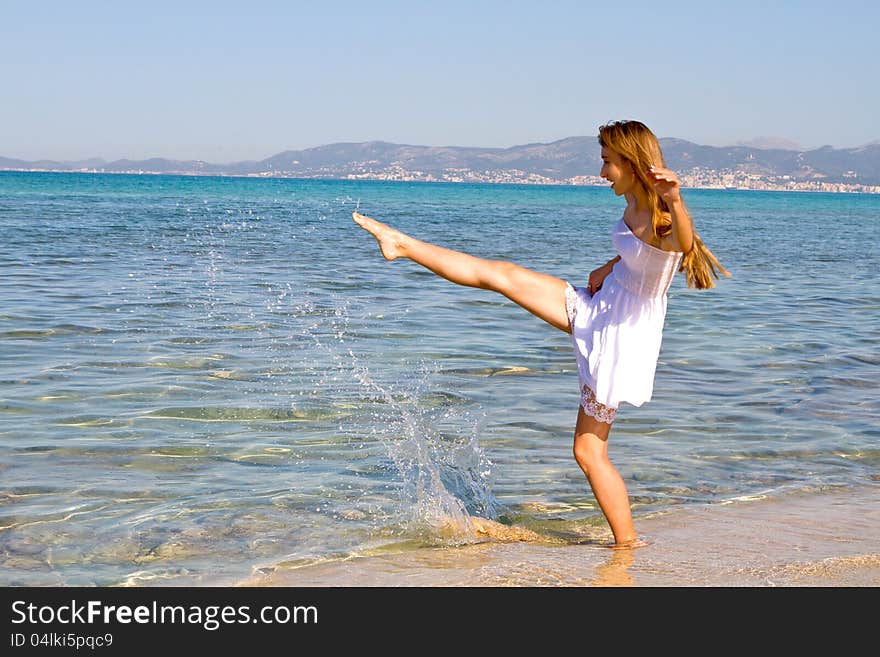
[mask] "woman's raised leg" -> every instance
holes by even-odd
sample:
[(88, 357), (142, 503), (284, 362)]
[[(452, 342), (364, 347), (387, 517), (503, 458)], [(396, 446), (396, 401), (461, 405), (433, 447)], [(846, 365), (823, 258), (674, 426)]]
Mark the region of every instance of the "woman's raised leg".
[(570, 328), (565, 308), (565, 298), (566, 282), (553, 276), (536, 272), (508, 262), (483, 259), (420, 241), (375, 220), (356, 212), (352, 215), (355, 222), (375, 237), (386, 259), (408, 258), (451, 282), (465, 286), (491, 290), (502, 294), (528, 311), (558, 329), (569, 332)]

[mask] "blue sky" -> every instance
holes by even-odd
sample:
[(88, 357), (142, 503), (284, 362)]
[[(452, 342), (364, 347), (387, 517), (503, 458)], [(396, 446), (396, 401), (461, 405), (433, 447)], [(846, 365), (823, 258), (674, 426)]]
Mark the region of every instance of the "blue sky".
[(827, 144), (849, 148), (880, 139), (880, 79), (875, 32), (880, 24), (880, 10), (873, 2), (697, 2), (479, 1), (239, 2), (129, 2), (1, 0), (0, 5), (0, 75), (5, 93), (0, 106), (0, 156), (30, 159), (129, 158), (164, 157), (226, 162), (267, 157), (280, 151), (343, 141), (381, 140), (409, 144), (502, 147), (596, 133), (597, 125), (619, 117), (643, 119), (660, 137), (676, 137), (721, 146), (760, 136), (782, 136), (809, 148)]

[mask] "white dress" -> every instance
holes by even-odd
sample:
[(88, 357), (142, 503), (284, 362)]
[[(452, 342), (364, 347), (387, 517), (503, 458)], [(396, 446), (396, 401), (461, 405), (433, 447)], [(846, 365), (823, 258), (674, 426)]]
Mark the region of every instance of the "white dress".
[(605, 279), (600, 290), (591, 296), (586, 288), (569, 285), (566, 290), (566, 308), (571, 328), (581, 387), (581, 406), (588, 415), (610, 424), (621, 401), (638, 406), (651, 399), (655, 372), (660, 350), (667, 305), (667, 292), (683, 255), (679, 252), (666, 251), (650, 245), (636, 237), (622, 218), (612, 231), (612, 241), (621, 259)]

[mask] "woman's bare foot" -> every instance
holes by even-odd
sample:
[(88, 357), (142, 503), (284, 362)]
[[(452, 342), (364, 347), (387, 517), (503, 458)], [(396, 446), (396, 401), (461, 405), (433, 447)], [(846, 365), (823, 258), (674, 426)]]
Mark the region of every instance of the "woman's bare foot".
[(383, 256), (390, 261), (405, 256), (406, 241), (408, 236), (388, 226), (357, 212), (353, 212), (352, 215), (354, 221), (360, 226), (372, 234), (379, 244)]
[(634, 538), (629, 540), (620, 542), (616, 542), (612, 545), (608, 546), (612, 549), (617, 550), (630, 550), (648, 546), (649, 542), (640, 538)]

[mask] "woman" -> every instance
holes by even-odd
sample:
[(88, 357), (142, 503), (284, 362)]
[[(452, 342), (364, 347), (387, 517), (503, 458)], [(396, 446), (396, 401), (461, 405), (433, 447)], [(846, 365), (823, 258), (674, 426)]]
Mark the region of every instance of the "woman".
[(608, 437), (620, 402), (639, 406), (651, 398), (666, 311), (666, 295), (676, 270), (686, 273), (688, 287), (712, 288), (719, 272), (729, 275), (696, 234), (689, 214), (681, 198), (679, 179), (665, 166), (657, 137), (643, 124), (636, 121), (618, 121), (599, 127), (602, 162), (601, 177), (609, 181), (616, 195), (625, 197), (626, 207), (611, 236), (619, 255), (591, 273), (585, 288), (507, 262), (486, 260), (419, 241), (357, 212), (352, 219), (376, 238), (386, 259), (408, 258), (456, 284), (497, 291), (540, 318), (572, 336), (582, 389), (574, 437), (574, 457), (584, 473), (615, 537), (615, 548), (637, 545), (626, 486), (606, 454)]

